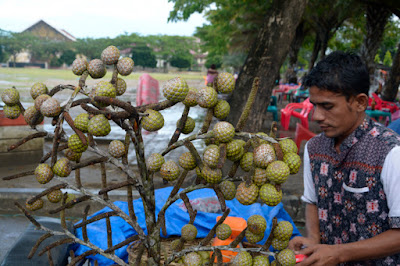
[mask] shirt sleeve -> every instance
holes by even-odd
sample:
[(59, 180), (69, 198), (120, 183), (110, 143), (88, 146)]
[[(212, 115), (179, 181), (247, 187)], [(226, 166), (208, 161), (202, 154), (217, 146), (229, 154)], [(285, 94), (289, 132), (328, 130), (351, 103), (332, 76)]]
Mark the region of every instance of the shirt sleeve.
[(381, 174), (381, 179), (386, 197), (389, 210), (389, 221), (392, 228), (400, 228), (400, 162), (400, 146), (396, 146), (389, 152), (385, 159)]
[[(317, 202), (317, 198), (315, 192), (315, 185), (313, 180), (311, 171), (310, 162), (308, 151), (308, 143), (306, 143), (304, 151), (303, 161), (303, 165), (304, 173), (303, 171), (304, 185), (304, 192), (302, 197), (301, 198), (305, 203), (314, 204), (318, 203)], [(400, 196), (399, 199), (400, 201)]]

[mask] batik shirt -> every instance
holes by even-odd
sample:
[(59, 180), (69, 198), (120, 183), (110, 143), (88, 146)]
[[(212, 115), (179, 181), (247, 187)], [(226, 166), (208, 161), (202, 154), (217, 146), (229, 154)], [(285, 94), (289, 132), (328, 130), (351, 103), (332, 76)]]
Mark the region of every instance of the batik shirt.
[[(307, 143), (304, 159), (304, 173), (305, 187), (303, 201), (317, 205), (322, 244), (340, 244), (354, 242), (373, 237), (391, 228), (400, 228), (400, 136), (391, 130), (386, 128), (367, 117), (359, 127), (340, 144), (340, 153), (337, 153), (334, 147), (334, 139), (326, 137), (323, 133), (316, 136)], [(400, 253), (383, 259), (346, 263), (346, 265), (400, 265)]]

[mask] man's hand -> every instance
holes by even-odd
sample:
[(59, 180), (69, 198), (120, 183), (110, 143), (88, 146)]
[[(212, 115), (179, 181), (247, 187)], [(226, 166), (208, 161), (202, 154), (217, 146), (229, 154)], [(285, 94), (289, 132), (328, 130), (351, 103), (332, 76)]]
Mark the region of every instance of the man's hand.
[(305, 248), (298, 252), (297, 253), (303, 254), (307, 256), (304, 260), (296, 265), (301, 266), (311, 265), (320, 266), (325, 266), (336, 265), (340, 263), (339, 256), (339, 249), (338, 245), (329, 245), (317, 244)]
[(295, 251), (299, 251), (303, 248), (312, 246), (319, 243), (309, 238), (298, 236), (290, 240), (288, 247), (288, 248), (293, 250)]

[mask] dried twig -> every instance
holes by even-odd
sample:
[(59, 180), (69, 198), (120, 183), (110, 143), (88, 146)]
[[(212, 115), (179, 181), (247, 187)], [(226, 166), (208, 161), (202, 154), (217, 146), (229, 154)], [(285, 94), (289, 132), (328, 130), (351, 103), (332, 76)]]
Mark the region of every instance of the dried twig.
[(9, 146), (7, 149), (8, 152), (15, 149), (29, 141), (33, 139), (47, 136), (47, 133), (45, 132), (36, 132), (38, 133), (34, 133), (24, 138), (23, 138), (16, 143)]

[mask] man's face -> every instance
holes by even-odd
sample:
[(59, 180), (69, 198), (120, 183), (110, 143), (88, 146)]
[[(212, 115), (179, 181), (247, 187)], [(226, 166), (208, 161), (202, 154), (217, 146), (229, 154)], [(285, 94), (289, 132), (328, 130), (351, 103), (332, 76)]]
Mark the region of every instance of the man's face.
[(364, 118), (364, 110), (360, 106), (359, 101), (358, 103), (355, 96), (346, 101), (346, 97), (340, 94), (325, 90), (322, 90), (314, 86), (309, 89), (310, 95), (310, 102), (314, 104), (313, 120), (317, 122), (327, 137), (334, 138), (337, 140), (336, 144), (339, 144), (357, 128), (362, 122)]

